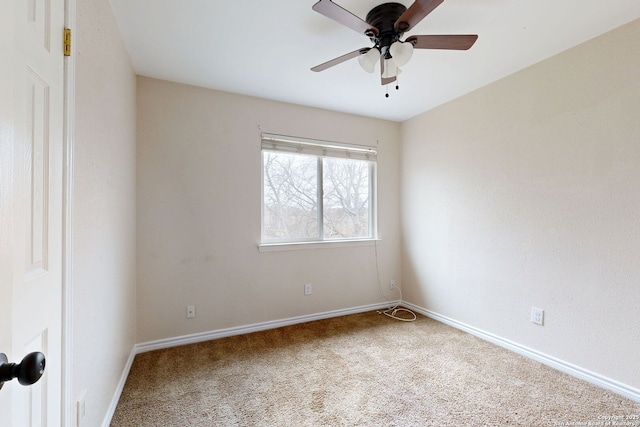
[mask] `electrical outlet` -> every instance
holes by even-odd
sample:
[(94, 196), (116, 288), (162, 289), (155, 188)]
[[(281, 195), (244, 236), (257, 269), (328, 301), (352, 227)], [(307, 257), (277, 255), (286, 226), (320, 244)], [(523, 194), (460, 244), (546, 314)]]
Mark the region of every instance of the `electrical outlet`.
[(86, 391), (84, 391), (80, 396), (77, 401), (76, 404), (76, 423), (77, 427), (81, 427), (83, 425), (82, 421), (84, 418), (86, 414), (86, 406), (85, 399)]
[(196, 316), (195, 306), (193, 305), (189, 305), (191, 306), (187, 306), (186, 311), (186, 317), (189, 318), (195, 318)]
[(306, 283), (304, 286), (304, 293), (307, 297), (308, 296), (312, 294), (312, 284), (310, 283)]
[(391, 279), (393, 280), (390, 280), (389, 289), (391, 289), (391, 290), (396, 288), (396, 283), (395, 279)]
[(532, 307), (531, 316), (530, 322), (543, 326), (544, 316), (544, 310), (540, 309), (541, 308)]

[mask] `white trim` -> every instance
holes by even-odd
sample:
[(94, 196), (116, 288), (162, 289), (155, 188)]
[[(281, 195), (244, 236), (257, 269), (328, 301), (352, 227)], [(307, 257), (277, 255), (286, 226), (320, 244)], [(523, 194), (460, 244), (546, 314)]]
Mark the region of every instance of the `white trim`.
[(640, 402), (640, 390), (627, 385), (559, 359), (477, 328), (407, 302), (403, 302), (402, 305), (430, 318), (468, 333), (484, 340), (492, 343), (544, 364), (572, 376), (586, 381), (600, 387), (614, 392), (637, 402)]
[(140, 343), (135, 345), (130, 354), (111, 402), (101, 427), (109, 427), (134, 360), (135, 355), (152, 351), (256, 332), (318, 320), (383, 309), (399, 304), (427, 317), (461, 330), (470, 334), (544, 364), (565, 373), (621, 395), (635, 401), (640, 402), (640, 390), (634, 388), (590, 371), (479, 329), (407, 302), (400, 301), (381, 303), (300, 316), (217, 330)]
[(134, 346), (131, 351), (113, 396), (104, 418), (102, 425), (102, 427), (109, 427), (116, 410), (119, 401), (131, 368), (136, 354), (136, 347)]
[[(75, 58), (73, 44), (71, 56), (63, 58), (64, 66), (63, 157), (63, 211), (62, 228), (62, 325), (61, 334), (62, 343), (61, 408), (61, 425), (67, 427), (75, 427), (75, 406), (72, 394), (73, 386), (73, 284), (72, 280), (73, 272), (72, 252), (73, 246), (72, 218), (73, 214), (73, 164), (75, 117)], [(75, 35), (76, 25), (76, 0), (64, 0), (64, 27), (70, 29)]]
[(313, 321), (337, 317), (388, 308), (399, 303), (399, 301), (395, 302), (388, 302), (331, 311), (264, 322), (241, 326), (222, 329), (205, 332), (146, 342), (135, 345), (136, 354), (162, 349), (191, 344), (233, 336), (241, 335), (261, 331)]
[[(319, 236), (319, 240), (324, 241), (324, 202), (325, 204), (324, 195), (324, 162), (322, 157), (316, 157), (316, 167), (317, 175), (316, 180), (317, 192), (316, 196), (317, 204), (317, 228)], [(263, 197), (263, 206), (265, 202)]]
[(232, 336), (239, 335), (313, 321), (388, 308), (400, 302), (393, 302), (381, 303), (308, 315), (235, 327), (188, 335), (136, 344), (130, 354), (102, 423), (102, 427), (109, 427), (115, 412), (135, 357), (137, 354), (184, 345), (197, 343)]
[(267, 243), (259, 244), (258, 247), (259, 252), (265, 252), (286, 251), (308, 249), (321, 249), (347, 247), (370, 246), (374, 246), (381, 239), (362, 239), (360, 240), (326, 240), (322, 241), (300, 242), (274, 243)]

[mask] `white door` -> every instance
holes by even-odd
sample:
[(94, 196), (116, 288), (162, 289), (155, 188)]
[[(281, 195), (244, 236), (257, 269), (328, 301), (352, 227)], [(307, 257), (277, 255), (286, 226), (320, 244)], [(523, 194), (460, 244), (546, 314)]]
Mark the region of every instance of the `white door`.
[(0, 21), (0, 56), (0, 216), (0, 336), (0, 352), (6, 353), (10, 362), (18, 363), (28, 352), (41, 351), (46, 355), (46, 370), (40, 381), (31, 386), (22, 386), (15, 380), (6, 383), (0, 391), (0, 426), (61, 426), (62, 260), (62, 196), (64, 75), (62, 45), (64, 18), (64, 0), (9, 0), (3, 3)]

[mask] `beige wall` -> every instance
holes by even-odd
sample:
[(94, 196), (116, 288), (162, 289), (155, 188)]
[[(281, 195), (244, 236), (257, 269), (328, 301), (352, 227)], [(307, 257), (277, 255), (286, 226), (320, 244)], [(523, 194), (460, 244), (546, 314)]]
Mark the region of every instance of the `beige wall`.
[[(433, 311), (638, 388), (640, 379), (634, 365), (640, 334), (637, 318), (640, 238), (640, 137), (640, 85), (637, 79), (640, 53), (624, 47), (640, 36), (638, 21), (402, 124), (241, 96), (142, 77), (135, 79), (106, 0), (78, 3), (76, 132), (74, 175), (74, 371), (73, 398), (87, 390), (87, 425), (100, 425), (134, 343), (370, 304), (385, 301), (377, 282), (374, 246), (259, 253), (257, 247), (260, 237), (260, 131), (368, 145), (379, 144), (379, 268), (383, 290), (393, 278), (403, 285), (405, 299)], [(531, 306), (545, 308), (544, 328), (528, 322)], [(185, 319), (185, 305), (197, 305), (197, 318)], [(313, 282), (313, 295), (305, 298), (302, 285)], [(135, 292), (136, 258), (138, 271), (137, 297)], [(137, 110), (137, 165), (135, 151)]]
[(73, 175), (73, 269), (73, 370), (72, 399), (77, 399), (81, 393), (86, 391), (86, 415), (82, 426), (99, 426), (103, 422), (135, 341), (135, 177), (136, 79), (107, 0), (77, 1), (77, 30), (74, 36), (76, 69), (76, 105)]
[[(461, 98), (405, 122), (402, 127), (402, 179), (403, 276), (406, 301), (639, 389), (640, 381), (637, 356), (640, 345), (639, 311), (640, 297), (640, 124), (640, 50), (632, 47), (640, 37), (640, 20), (625, 26)], [(541, 327), (528, 322), (532, 306), (545, 309), (545, 325)]]
[[(380, 240), (378, 250), (381, 282), (388, 284), (390, 279), (400, 280), (399, 195), (399, 124), (232, 94), (147, 78), (138, 77), (138, 296), (138, 343), (182, 335), (355, 307), (385, 301), (378, 287), (374, 246), (303, 250), (259, 253), (261, 210), (261, 167), (260, 132), (265, 132), (365, 145), (378, 144), (379, 220)], [(197, 318), (186, 319), (186, 305), (196, 305)], [(313, 295), (304, 297), (303, 286), (308, 282), (313, 283)]]

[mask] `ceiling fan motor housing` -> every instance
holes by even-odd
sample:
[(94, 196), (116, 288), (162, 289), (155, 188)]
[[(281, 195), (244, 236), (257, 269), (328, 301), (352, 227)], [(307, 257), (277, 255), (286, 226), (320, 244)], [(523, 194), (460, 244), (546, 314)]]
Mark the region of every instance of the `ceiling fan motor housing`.
[(397, 20), (407, 9), (403, 4), (397, 3), (384, 3), (372, 9), (366, 16), (366, 22), (378, 29), (378, 35), (372, 33), (366, 34), (372, 42), (379, 46), (381, 53), (386, 54), (390, 45), (399, 39), (403, 33), (400, 27), (397, 31), (394, 27)]

